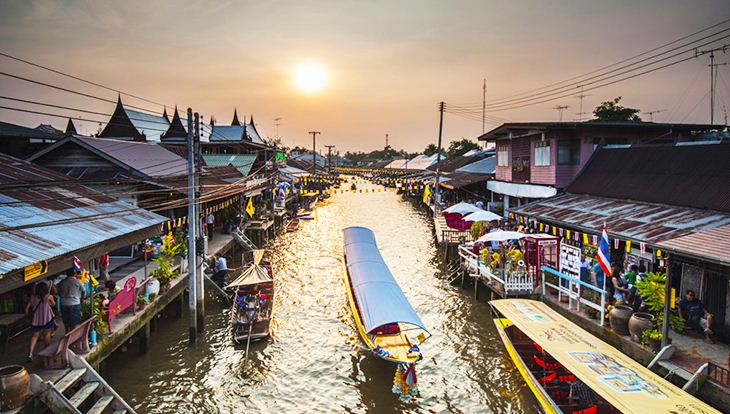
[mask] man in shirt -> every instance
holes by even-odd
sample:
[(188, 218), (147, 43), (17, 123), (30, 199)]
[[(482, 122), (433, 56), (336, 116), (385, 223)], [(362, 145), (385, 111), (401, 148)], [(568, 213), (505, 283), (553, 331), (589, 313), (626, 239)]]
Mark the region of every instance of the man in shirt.
[(601, 289), (603, 289), (605, 276), (604, 272), (601, 266), (597, 263), (596, 263), (593, 268), (593, 273), (594, 277), (593, 278), (595, 282), (595, 286)]
[(215, 263), (214, 268), (214, 273), (212, 277), (213, 281), (220, 287), (223, 288), (225, 285), (225, 277), (228, 271), (227, 264), (227, 260), (221, 254), (217, 254)]
[(698, 298), (693, 290), (687, 290), (685, 299), (680, 302), (678, 307), (680, 316), (686, 320), (690, 325), (697, 326), (703, 329), (707, 339), (709, 339), (712, 332), (711, 327), (713, 323), (713, 315), (709, 313)]
[(85, 289), (80, 280), (81, 276), (79, 273), (71, 277), (66, 277), (58, 286), (58, 290), (61, 306), (61, 313), (65, 331), (66, 334), (81, 323), (81, 301), (85, 295)]

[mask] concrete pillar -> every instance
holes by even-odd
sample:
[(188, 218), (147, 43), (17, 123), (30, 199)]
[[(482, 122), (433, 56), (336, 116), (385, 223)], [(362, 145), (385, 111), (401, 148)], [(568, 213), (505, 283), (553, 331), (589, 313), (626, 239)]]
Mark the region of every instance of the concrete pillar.
[(503, 201), (504, 211), (503, 215), (506, 219), (508, 217), (508, 213), (509, 203), (510, 198), (508, 195), (504, 195), (503, 197)]

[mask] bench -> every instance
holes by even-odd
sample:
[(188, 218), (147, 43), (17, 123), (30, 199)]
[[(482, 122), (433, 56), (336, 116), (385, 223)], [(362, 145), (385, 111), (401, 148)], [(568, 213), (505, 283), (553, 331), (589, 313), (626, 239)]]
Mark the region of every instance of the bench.
[(126, 281), (121, 291), (116, 294), (116, 295), (105, 308), (106, 312), (104, 315), (104, 320), (107, 324), (110, 335), (112, 331), (111, 324), (112, 319), (121, 313), (121, 312), (130, 307), (132, 308), (132, 314), (136, 316), (136, 300), (137, 290), (135, 289), (136, 285), (136, 277), (129, 277)]
[(59, 339), (59, 341), (53, 343), (36, 354), (43, 359), (44, 368), (49, 369), (62, 369), (68, 367), (68, 350), (70, 346), (76, 353), (84, 353), (89, 351), (89, 332), (93, 323), (95, 318), (92, 317), (83, 322), (72, 330)]

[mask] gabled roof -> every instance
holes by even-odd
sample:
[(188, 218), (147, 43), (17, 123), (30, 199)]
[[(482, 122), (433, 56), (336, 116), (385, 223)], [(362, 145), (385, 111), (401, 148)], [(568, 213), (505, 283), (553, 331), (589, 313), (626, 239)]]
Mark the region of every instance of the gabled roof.
[(56, 140), (63, 137), (35, 128), (31, 128), (6, 122), (0, 122), (0, 136), (7, 137), (38, 138), (36, 139), (51, 139)]
[(112, 138), (123, 140), (146, 141), (146, 140), (159, 141), (161, 135), (169, 128), (169, 121), (165, 116), (146, 113), (124, 107), (119, 97), (114, 111), (106, 126), (98, 136), (101, 138)]
[(575, 179), (566, 187), (566, 192), (679, 206), (730, 212), (730, 143), (714, 142), (688, 145), (634, 146), (621, 148), (603, 147), (596, 151)]
[[(406, 166), (408, 170), (425, 170), (432, 165), (434, 165), (437, 161), (438, 154), (434, 154), (430, 156), (427, 156), (422, 154), (413, 158), (414, 159), (409, 160)], [(441, 155), (441, 162), (443, 163), (446, 159), (445, 155)]]
[(125, 169), (131, 169), (146, 177), (153, 178), (159, 178), (173, 176), (179, 176), (187, 174), (187, 161), (176, 154), (159, 145), (154, 143), (123, 141), (108, 139), (74, 136), (70, 136), (40, 151), (29, 158), (30, 161), (36, 160), (70, 143), (74, 143), (111, 162)]
[[(442, 159), (439, 167), (440, 171), (445, 172), (452, 172), (459, 168), (469, 164), (481, 160), (487, 156), (480, 153), (471, 155), (467, 156), (465, 155), (452, 157), (448, 159)], [(435, 164), (428, 167), (427, 169), (434, 171), (437, 169)]]
[(68, 121), (64, 134), (64, 136), (69, 136), (78, 134), (77, 133), (77, 131), (75, 127), (71, 118), (69, 118)]
[(234, 113), (233, 118), (231, 124), (231, 126), (240, 126), (242, 125), (238, 118), (237, 114), (237, 110), (238, 109), (234, 108)]
[[(158, 225), (166, 220), (163, 216), (130, 205), (77, 184), (63, 175), (23, 160), (0, 154), (0, 185), (24, 182), (45, 183), (37, 186), (32, 185), (0, 190), (0, 274), (5, 274), (42, 261), (54, 259), (103, 242), (117, 240), (115, 245), (107, 248), (116, 248), (159, 233)], [(140, 239), (121, 240), (136, 234)], [(69, 259), (67, 267), (72, 267)], [(54, 186), (48, 182), (59, 183)]]
[(225, 125), (213, 125), (211, 134), (210, 138), (210, 142), (219, 142), (242, 141), (243, 139), (245, 127), (240, 125), (233, 125), (229, 126)]
[(166, 132), (160, 136), (161, 141), (170, 140), (174, 140), (187, 139), (187, 128), (183, 124), (179, 115), (177, 107), (175, 107), (174, 115)]

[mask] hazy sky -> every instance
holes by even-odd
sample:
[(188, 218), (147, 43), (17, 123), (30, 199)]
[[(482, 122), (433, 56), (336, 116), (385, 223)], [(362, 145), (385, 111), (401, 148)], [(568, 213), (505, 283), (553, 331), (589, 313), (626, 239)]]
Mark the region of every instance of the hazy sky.
[[(437, 140), (438, 125), (437, 103), (481, 104), (483, 78), (487, 78), (487, 102), (581, 74), (660, 45), (730, 17), (730, 0), (564, 1), (319, 1), (204, 2), (142, 1), (0, 1), (0, 51), (43, 64), (165, 104), (189, 107), (228, 124), (235, 106), (241, 115), (253, 114), (261, 135), (275, 136), (274, 118), (281, 117), (280, 135), (286, 145), (312, 145), (307, 130), (322, 131), (317, 144), (335, 144), (340, 151), (382, 149), (386, 132), (393, 147), (416, 151)], [(589, 92), (583, 103), (585, 112), (605, 100), (621, 95), (624, 104), (645, 110), (666, 110), (655, 114), (654, 121), (709, 122), (709, 58), (702, 57), (635, 79)], [(56, 91), (0, 76), (0, 95), (111, 113), (114, 105)], [(557, 120), (556, 105), (570, 105), (563, 115), (565, 120), (575, 118), (579, 103), (575, 97), (489, 115), (513, 121)], [(117, 94), (0, 58), (2, 70), (115, 100)], [(303, 61), (318, 61), (328, 72), (327, 86), (319, 94), (304, 94), (292, 85), (292, 70)], [(482, 132), (481, 122), (446, 113), (444, 124), (444, 143), (463, 137), (474, 138)], [(64, 119), (22, 114), (0, 109), (0, 120), (33, 126), (41, 122), (64, 128)], [(730, 104), (730, 65), (719, 68), (716, 120), (723, 120), (723, 103)], [(81, 114), (53, 108), (44, 108), (0, 99), (0, 104), (62, 114)], [(161, 111), (159, 106), (124, 97), (126, 102)], [(80, 132), (95, 132), (96, 124), (83, 124)], [(730, 61), (730, 54), (719, 54), (717, 62)], [(487, 130), (498, 125), (488, 121)], [(84, 114), (97, 120), (106, 117)]]

